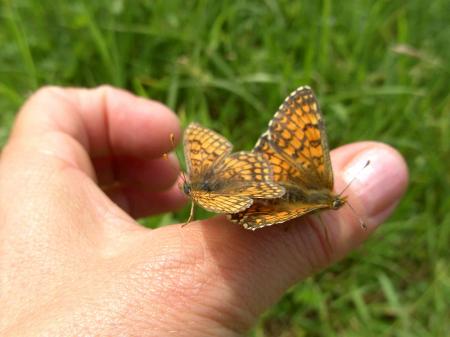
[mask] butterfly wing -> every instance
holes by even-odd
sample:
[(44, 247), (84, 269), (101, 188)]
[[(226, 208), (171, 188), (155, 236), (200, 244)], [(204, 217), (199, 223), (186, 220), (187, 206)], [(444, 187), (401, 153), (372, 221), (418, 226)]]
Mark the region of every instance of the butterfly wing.
[(232, 154), (216, 162), (213, 166), (207, 180), (199, 184), (195, 184), (196, 188), (191, 191), (191, 197), (204, 208), (210, 211), (218, 213), (227, 213), (231, 214), (240, 212), (251, 206), (254, 198), (260, 198), (269, 199), (281, 197), (284, 193), (285, 189), (272, 181), (272, 172), (270, 166), (261, 154), (243, 151)]
[(270, 145), (277, 153), (298, 170), (298, 172), (302, 177), (302, 181), (305, 186), (310, 189), (320, 189), (325, 188), (331, 190), (333, 187), (333, 176), (328, 146), (323, 118), (316, 98), (312, 90), (308, 87), (304, 86), (299, 88), (287, 97), (269, 124), (268, 134)]
[(203, 127), (196, 123), (190, 123), (188, 127), (186, 128), (183, 141), (187, 170), (188, 175), (192, 181), (199, 179), (209, 170), (210, 170), (215, 162), (228, 155), (232, 150), (232, 144), (224, 137), (209, 129)]
[(269, 163), (265, 160), (261, 154), (254, 152), (248, 152), (242, 151), (230, 155), (226, 157), (214, 166), (214, 180), (216, 181), (217, 193), (228, 195), (235, 195), (246, 196), (252, 198), (258, 198), (271, 199), (281, 197), (285, 192), (284, 188), (273, 182), (273, 173)]
[(224, 195), (215, 193), (211, 193), (203, 191), (192, 191), (191, 194), (192, 199), (194, 200), (205, 209), (211, 212), (218, 213), (227, 213), (231, 214), (236, 213), (243, 211), (252, 205), (253, 199), (247, 196), (237, 195), (232, 195), (228, 194)]
[(315, 204), (307, 204), (300, 202), (289, 203), (281, 199), (277, 199), (275, 200), (257, 200), (247, 209), (238, 213), (229, 215), (229, 219), (233, 222), (240, 224), (245, 228), (253, 230), (272, 225), (285, 222), (294, 218), (296, 218), (314, 211), (323, 208)]
[(301, 196), (307, 192), (303, 190), (304, 183), (303, 182), (304, 177), (299, 170), (288, 162), (270, 146), (267, 132), (260, 137), (253, 151), (261, 154), (271, 165), (273, 172), (273, 181), (282, 185), (286, 190), (285, 194), (282, 198), (271, 200), (255, 200), (253, 204), (248, 208), (236, 214), (231, 214), (229, 217), (231, 221), (241, 224), (247, 229), (256, 229), (275, 224), (284, 222), (311, 212), (322, 207), (312, 203), (306, 203), (301, 199), (306, 199)]
[(309, 87), (300, 87), (286, 98), (269, 124), (269, 130), (261, 136), (254, 148), (254, 152), (260, 153), (269, 163), (273, 171), (273, 181), (283, 186), (286, 191), (282, 198), (271, 200), (257, 200), (247, 209), (239, 213), (230, 215), (231, 220), (240, 224), (249, 229), (255, 229), (287, 221), (319, 209), (328, 208), (326, 203), (317, 201), (313, 203), (309, 197), (311, 190), (331, 190), (333, 186), (333, 176), (324, 124), (317, 100)]
[(230, 155), (233, 146), (222, 136), (195, 123), (191, 123), (185, 131), (184, 140), (184, 148), (191, 190), (190, 195), (193, 200), (209, 211), (220, 213), (237, 213), (249, 207), (253, 202), (253, 198), (274, 198), (279, 197), (284, 193), (284, 189), (271, 181), (272, 173), (270, 166), (260, 154), (248, 152), (240, 152)]
[(253, 150), (256, 153), (261, 154), (271, 167), (273, 175), (273, 181), (281, 184), (287, 188), (296, 188), (307, 185), (307, 179), (298, 168), (289, 161), (286, 160), (283, 155), (274, 150), (270, 143), (268, 131), (262, 135), (260, 137)]

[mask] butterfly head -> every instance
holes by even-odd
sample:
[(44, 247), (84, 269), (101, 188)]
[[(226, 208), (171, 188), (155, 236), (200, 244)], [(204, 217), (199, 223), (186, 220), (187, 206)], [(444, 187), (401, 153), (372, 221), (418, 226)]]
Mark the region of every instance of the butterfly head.
[(191, 186), (185, 179), (182, 185), (182, 190), (185, 195), (190, 196), (191, 192)]
[(334, 196), (331, 202), (331, 209), (336, 210), (343, 206), (343, 205), (347, 203), (347, 197), (345, 196), (336, 195), (338, 196)]

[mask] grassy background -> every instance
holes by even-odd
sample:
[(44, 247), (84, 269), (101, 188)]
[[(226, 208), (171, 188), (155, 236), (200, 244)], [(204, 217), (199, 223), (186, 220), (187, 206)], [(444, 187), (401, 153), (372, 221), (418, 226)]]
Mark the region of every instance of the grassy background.
[[(359, 251), (340, 263), (290, 290), (280, 302), (265, 314), (249, 336), (443, 336), (449, 334), (450, 290), (449, 252), (450, 234), (450, 101), (449, 88), (450, 32), (448, 24), (448, 0), (425, 1), (351, 0), (343, 2), (270, 0), (262, 1), (74, 1), (68, 2), (23, 0), (0, 2), (0, 143), (4, 143), (15, 113), (29, 93), (44, 84), (91, 86), (107, 83), (126, 88), (140, 95), (158, 99), (177, 111), (183, 123), (196, 120), (219, 131), (232, 140), (236, 149), (250, 149), (284, 97), (299, 85), (310, 84), (317, 93), (326, 117), (331, 147), (361, 139), (373, 139), (388, 143), (399, 149), (407, 159), (411, 174), (410, 189), (395, 214)], [(148, 221), (154, 225), (185, 219), (185, 213), (160, 216)]]

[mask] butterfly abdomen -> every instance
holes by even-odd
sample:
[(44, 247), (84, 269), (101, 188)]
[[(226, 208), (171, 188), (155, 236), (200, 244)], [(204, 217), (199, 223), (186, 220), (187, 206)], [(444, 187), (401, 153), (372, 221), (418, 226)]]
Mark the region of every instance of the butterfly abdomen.
[(192, 186), (191, 188), (198, 191), (207, 192), (212, 192), (217, 190), (221, 188), (221, 184), (217, 182), (214, 182), (206, 180), (206, 181), (199, 182), (195, 182), (191, 184)]
[(207, 181), (203, 181), (203, 182), (184, 183), (183, 186), (183, 193), (189, 196), (192, 194), (192, 190), (197, 191), (205, 192), (209, 193), (214, 191), (220, 188), (221, 183)]
[(329, 192), (329, 191), (325, 189), (317, 190), (312, 190), (302, 189), (299, 185), (294, 189), (286, 188), (287, 192), (283, 197), (284, 200), (291, 202), (303, 202), (306, 204), (328, 205), (332, 204), (336, 197)]

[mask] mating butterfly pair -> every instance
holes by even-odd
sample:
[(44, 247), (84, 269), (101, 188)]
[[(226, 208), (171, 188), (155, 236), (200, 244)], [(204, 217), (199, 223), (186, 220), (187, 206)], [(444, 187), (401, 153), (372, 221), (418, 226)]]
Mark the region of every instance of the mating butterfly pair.
[[(184, 148), (187, 166), (188, 179), (183, 186), (183, 191), (204, 208), (212, 212), (229, 214), (231, 220), (253, 230), (289, 220), (320, 209), (338, 209), (346, 202), (346, 198), (333, 193), (333, 174), (323, 119), (318, 103), (312, 90), (307, 85), (297, 89), (285, 99), (269, 124), (268, 130), (260, 137), (252, 152), (238, 152), (231, 155), (232, 145), (224, 137), (195, 123), (189, 125), (184, 136)], [(189, 221), (193, 218), (193, 204)]]

